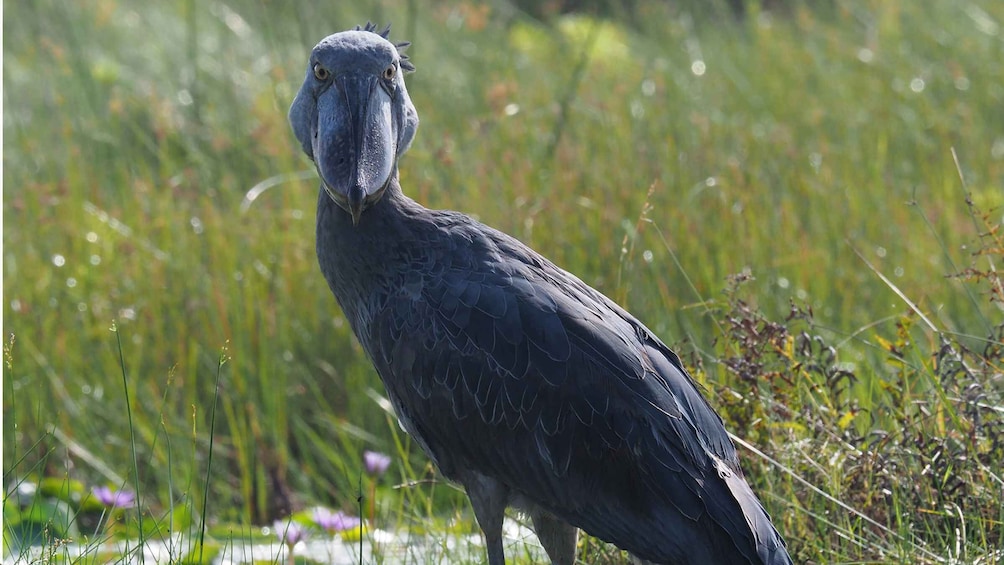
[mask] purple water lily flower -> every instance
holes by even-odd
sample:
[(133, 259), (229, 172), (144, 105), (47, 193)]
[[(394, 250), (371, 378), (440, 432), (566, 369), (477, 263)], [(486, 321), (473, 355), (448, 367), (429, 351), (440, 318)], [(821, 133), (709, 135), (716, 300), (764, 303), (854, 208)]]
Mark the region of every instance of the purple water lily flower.
[(280, 542), (285, 544), (291, 548), (307, 537), (307, 529), (302, 525), (297, 522), (290, 520), (286, 521), (280, 520), (276, 520), (273, 524), (274, 531)]
[(320, 527), (329, 533), (333, 534), (343, 531), (355, 529), (359, 527), (361, 523), (360, 518), (349, 515), (341, 511), (333, 512), (325, 508), (317, 508), (313, 514), (313, 521)]
[(114, 490), (106, 486), (97, 487), (92, 490), (92, 495), (103, 505), (110, 508), (130, 508), (136, 506), (136, 493), (128, 489)]
[(387, 470), (391, 462), (391, 456), (382, 453), (371, 451), (365, 451), (363, 455), (364, 463), (367, 473), (374, 476), (380, 476)]

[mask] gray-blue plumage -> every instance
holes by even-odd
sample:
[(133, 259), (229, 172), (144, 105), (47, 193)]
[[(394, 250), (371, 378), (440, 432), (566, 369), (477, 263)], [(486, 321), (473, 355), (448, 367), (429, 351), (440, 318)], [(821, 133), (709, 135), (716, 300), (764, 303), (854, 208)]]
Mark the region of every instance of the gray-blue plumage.
[(721, 423), (675, 355), (639, 321), (610, 300), (515, 239), (456, 212), (428, 210), (401, 193), (396, 162), (410, 144), (419, 123), (401, 74), (412, 66), (383, 33), (368, 27), (326, 37), (312, 52), (306, 79), (289, 112), (293, 130), (321, 176), (317, 221), (317, 253), (322, 273), (383, 382), (401, 422), (447, 477), (464, 485), (486, 538), (490, 565), (504, 565), (500, 528), (505, 507), (514, 506), (528, 513), (553, 563), (570, 564), (574, 560), (576, 527), (625, 549), (638, 559), (658, 563), (790, 563), (784, 544), (756, 496), (744, 480), (734, 447)]

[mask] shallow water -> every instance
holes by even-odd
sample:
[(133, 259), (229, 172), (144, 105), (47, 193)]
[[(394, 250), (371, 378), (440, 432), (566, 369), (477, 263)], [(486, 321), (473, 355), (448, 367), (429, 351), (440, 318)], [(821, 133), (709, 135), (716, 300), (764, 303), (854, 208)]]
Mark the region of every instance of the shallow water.
[[(476, 534), (468, 535), (418, 536), (403, 532), (376, 530), (366, 534), (361, 544), (357, 541), (348, 542), (339, 537), (311, 537), (295, 545), (293, 551), (295, 557), (332, 565), (353, 565), (361, 563), (379, 563), (383, 565), (469, 563), (481, 563), (485, 559), (482, 537)], [(124, 541), (111, 543), (85, 545), (69, 543), (55, 547), (34, 547), (22, 555), (5, 557), (2, 565), (18, 565), (51, 561), (74, 562), (93, 559), (97, 563), (118, 563), (169, 564), (190, 553), (195, 543), (190, 537), (177, 536), (167, 540), (148, 540), (141, 550), (135, 542)], [(235, 565), (265, 562), (283, 564), (288, 560), (288, 548), (277, 541), (265, 543), (246, 543), (241, 540), (223, 541), (223, 550), (212, 560), (212, 565)], [(503, 525), (507, 557), (520, 557), (522, 562), (547, 562), (546, 555), (531, 530), (508, 517)]]

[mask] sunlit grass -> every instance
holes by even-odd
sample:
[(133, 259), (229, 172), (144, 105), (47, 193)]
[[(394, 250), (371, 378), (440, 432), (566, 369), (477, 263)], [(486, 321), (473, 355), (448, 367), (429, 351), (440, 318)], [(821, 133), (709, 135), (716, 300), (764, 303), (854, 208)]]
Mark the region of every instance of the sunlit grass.
[[(420, 531), (473, 530), (463, 493), (442, 481), (388, 413), (379, 382), (339, 312), (313, 259), (313, 222), (317, 187), (285, 124), (285, 112), (303, 74), (307, 51), (321, 36), (369, 20), (394, 22), (393, 37), (414, 41), (409, 90), (423, 120), (414, 147), (401, 163), (404, 190), (428, 206), (460, 209), (522, 239), (626, 306), (687, 356), (733, 430), (824, 491), (857, 507), (887, 509), (871, 516), (902, 537), (870, 531), (859, 519), (802, 490), (797, 480), (746, 452), (750, 475), (799, 557), (824, 562), (885, 556), (910, 563), (913, 536), (945, 542), (927, 550), (954, 556), (945, 527), (956, 510), (937, 500), (921, 508), (887, 484), (894, 470), (918, 478), (937, 450), (923, 443), (973, 431), (941, 369), (942, 335), (982, 353), (1003, 315), (987, 289), (950, 276), (967, 268), (993, 269), (999, 255), (971, 255), (1004, 209), (1004, 70), (1004, 11), (998, 2), (838, 2), (725, 20), (686, 3), (641, 2), (626, 24), (576, 16), (545, 24), (494, 5), (411, 2), (405, 8), (327, 4), (269, 8), (267, 3), (9, 2), (4, 13), (4, 336), (14, 336), (4, 376), (4, 484), (59, 475), (94, 484), (135, 482), (151, 524), (198, 524), (203, 510), (215, 521), (263, 524), (314, 501), (357, 514), (365, 448), (394, 454), (396, 463), (377, 490), (376, 519)], [(748, 383), (724, 362), (748, 354), (728, 323), (742, 313), (737, 296), (759, 315), (788, 327), (788, 337), (761, 343), (773, 356)], [(853, 383), (800, 374), (794, 347), (802, 330), (834, 348), (834, 366), (854, 372)], [(960, 546), (970, 560), (1001, 544), (1003, 515), (968, 515), (962, 508)], [(854, 442), (913, 419), (919, 409), (932, 414), (887, 441)], [(286, 179), (241, 210), (244, 192), (270, 178)], [(792, 302), (813, 313), (811, 324), (785, 319)], [(748, 269), (754, 276), (729, 293), (727, 277)], [(909, 468), (888, 469), (875, 453), (912, 462)], [(921, 323), (902, 298), (907, 297), (938, 331)], [(973, 468), (937, 467), (948, 479)]]

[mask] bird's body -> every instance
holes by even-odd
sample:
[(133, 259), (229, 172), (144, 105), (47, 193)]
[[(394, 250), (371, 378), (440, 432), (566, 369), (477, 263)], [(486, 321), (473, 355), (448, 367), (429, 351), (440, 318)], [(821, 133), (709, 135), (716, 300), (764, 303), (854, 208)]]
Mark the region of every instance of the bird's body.
[[(407, 132), (409, 108), (390, 109), (378, 141), (345, 139), (346, 130), (365, 137), (358, 125), (344, 126), (322, 119), (326, 80), (340, 72), (320, 65), (346, 65), (354, 53), (364, 60), (382, 47), (368, 30), (333, 35), (314, 49), (313, 74), (323, 87), (312, 85), (310, 72), (290, 114), (295, 131), (323, 177), (317, 216), (317, 252), (321, 269), (361, 344), (377, 369), (401, 422), (447, 477), (465, 486), (487, 541), (490, 565), (502, 565), (501, 524), (505, 508), (513, 505), (529, 513), (543, 545), (555, 564), (573, 563), (577, 527), (624, 548), (640, 559), (658, 563), (790, 563), (781, 538), (742, 475), (736, 452), (721, 422), (673, 352), (636, 319), (606, 297), (513, 238), (458, 213), (428, 210), (401, 193), (395, 160), (404, 150), (396, 143), (392, 168), (383, 166), (387, 159), (365, 159), (366, 151), (396, 137), (406, 149), (418, 118)], [(397, 99), (400, 91), (384, 88), (388, 95), (339, 82), (332, 95), (352, 105), (350, 92), (369, 92), (370, 99)], [(337, 111), (367, 121), (372, 112), (350, 108)], [(335, 154), (336, 164), (318, 162), (317, 154)], [(299, 122), (315, 113), (313, 126)], [(350, 39), (363, 42), (355, 52)]]

